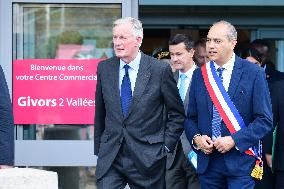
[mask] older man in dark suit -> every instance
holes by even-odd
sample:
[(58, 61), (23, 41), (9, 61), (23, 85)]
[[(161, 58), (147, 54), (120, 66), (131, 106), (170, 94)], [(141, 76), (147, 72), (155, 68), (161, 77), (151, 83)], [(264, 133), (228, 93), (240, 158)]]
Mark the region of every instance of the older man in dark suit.
[(271, 105), (268, 88), (263, 69), (251, 63), (236, 56), (233, 51), (237, 41), (237, 32), (234, 26), (228, 22), (224, 21), (220, 21), (212, 25), (207, 36), (206, 48), (210, 61), (194, 72), (189, 97), (189, 103), (185, 128), (186, 135), (193, 145), (197, 154), (198, 159), (197, 168), (202, 189), (219, 189), (223, 188), (236, 189), (254, 189), (254, 180), (252, 176), (260, 178), (260, 175), (254, 173), (251, 175), (253, 168), (257, 162), (256, 171), (260, 168), (259, 156), (252, 156), (251, 147), (256, 155), (260, 152), (259, 145), (259, 140), (265, 136), (271, 129), (272, 125), (272, 114)]
[[(165, 175), (166, 154), (173, 151), (180, 136), (183, 130), (184, 114), (183, 105), (169, 64), (161, 62), (140, 52), (139, 48), (142, 42), (143, 34), (142, 24), (139, 20), (128, 17), (114, 21), (113, 36), (114, 49), (116, 56), (100, 63), (98, 67), (97, 76), (96, 99), (95, 122), (95, 153), (98, 157), (96, 172), (97, 185), (98, 189), (114, 189), (123, 188), (128, 182), (129, 188), (142, 189), (164, 189)], [(167, 113), (167, 120), (165, 125), (163, 117), (164, 108)]]
[(7, 85), (2, 67), (0, 65), (0, 169), (6, 168), (14, 164), (14, 123), (12, 113), (12, 109), (10, 97)]

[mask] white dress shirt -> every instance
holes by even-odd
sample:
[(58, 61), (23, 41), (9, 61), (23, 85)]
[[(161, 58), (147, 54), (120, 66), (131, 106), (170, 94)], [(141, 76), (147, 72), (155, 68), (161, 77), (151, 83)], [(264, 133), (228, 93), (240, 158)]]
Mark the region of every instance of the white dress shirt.
[[(226, 91), (228, 91), (228, 90), (230, 83), (232, 73), (234, 65), (235, 59), (235, 54), (233, 54), (230, 60), (221, 67), (224, 68), (222, 76), (223, 76), (223, 85)], [(220, 66), (219, 66), (214, 62), (215, 69), (217, 70)], [(218, 73), (217, 74), (218, 76)]]
[[(132, 95), (135, 88), (135, 85), (137, 76), (140, 63), (141, 57), (141, 52), (138, 52), (138, 53), (135, 59), (126, 65), (129, 65), (130, 69), (129, 67), (128, 71), (131, 84)], [(125, 74), (124, 64), (125, 65), (127, 64), (122, 60), (120, 59), (119, 76), (119, 88), (121, 91), (121, 86), (123, 78)]]

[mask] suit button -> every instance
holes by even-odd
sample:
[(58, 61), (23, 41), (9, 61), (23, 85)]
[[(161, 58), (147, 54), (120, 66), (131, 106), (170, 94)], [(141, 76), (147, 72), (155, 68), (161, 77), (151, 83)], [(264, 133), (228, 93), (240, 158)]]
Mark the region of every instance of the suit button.
[(123, 123), (123, 128), (125, 128), (126, 127)]

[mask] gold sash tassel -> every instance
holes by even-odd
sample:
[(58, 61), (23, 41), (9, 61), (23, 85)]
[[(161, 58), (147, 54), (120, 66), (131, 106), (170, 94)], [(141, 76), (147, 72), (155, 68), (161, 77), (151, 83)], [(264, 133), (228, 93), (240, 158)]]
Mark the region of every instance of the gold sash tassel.
[(251, 176), (256, 179), (258, 180), (262, 180), (263, 174), (263, 166), (259, 164), (262, 164), (260, 163), (256, 163), (256, 164), (253, 170), (252, 171)]

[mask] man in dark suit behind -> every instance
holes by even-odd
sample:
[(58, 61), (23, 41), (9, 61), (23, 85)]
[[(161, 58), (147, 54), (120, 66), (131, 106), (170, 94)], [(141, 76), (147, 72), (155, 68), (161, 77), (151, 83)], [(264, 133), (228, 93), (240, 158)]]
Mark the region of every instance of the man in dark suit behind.
[(266, 78), (269, 86), (269, 88), (271, 88), (271, 84), (282, 79), (284, 79), (284, 73), (279, 71), (275, 69), (275, 65), (273, 63), (270, 59), (270, 52), (271, 48), (269, 44), (266, 40), (262, 39), (257, 39), (253, 41), (252, 41), (250, 45), (250, 47), (257, 50), (261, 55), (261, 65), (264, 69), (266, 74)]
[[(244, 123), (244, 127), (231, 134), (224, 122), (220, 114), (224, 115), (224, 112), (219, 112), (213, 104), (203, 79), (204, 70), (198, 69), (194, 71), (189, 97), (189, 101), (185, 131), (188, 138), (192, 143), (198, 156), (197, 165), (197, 169), (202, 189), (219, 189), (223, 188), (236, 189), (253, 189), (255, 185), (251, 173), (256, 161), (255, 157), (243, 153), (253, 146), (258, 147), (259, 140), (269, 132), (272, 126), (272, 114), (271, 105), (268, 88), (263, 69), (251, 63), (236, 56), (233, 51), (237, 41), (237, 32), (234, 26), (228, 22), (224, 21), (219, 21), (211, 26), (207, 36), (206, 49), (211, 62), (204, 65), (203, 68), (210, 68), (217, 76), (220, 85), (228, 95), (242, 118)], [(237, 122), (232, 122), (235, 128)], [(206, 67), (210, 65), (214, 67)], [(227, 125), (229, 123), (225, 120)]]
[[(274, 147), (274, 158), (273, 162), (274, 178), (273, 182), (274, 180), (275, 187), (272, 188), (275, 189), (283, 189), (284, 187), (284, 139), (284, 97), (283, 99), (284, 93), (284, 80), (280, 80), (272, 84), (271, 89), (272, 104), (273, 112), (274, 119), (273, 120), (274, 126), (277, 126), (276, 133), (276, 137)], [(270, 136), (270, 141), (271, 147), (272, 149), (272, 133)]]
[[(281, 72), (275, 69), (274, 63), (270, 61), (270, 52), (271, 48), (269, 44), (266, 40), (262, 39), (257, 39), (253, 41), (252, 41), (250, 45), (250, 47), (257, 50), (261, 55), (261, 66), (264, 68), (268, 85), (270, 91), (272, 102), (274, 102), (273, 106), (276, 106), (274, 98), (278, 98), (276, 94), (272, 95), (272, 87), (274, 83), (284, 79), (284, 73)], [(272, 162), (272, 138), (273, 130), (271, 130), (269, 134), (264, 137), (263, 142), (263, 150), (264, 154), (263, 159), (264, 174), (262, 180), (256, 182), (256, 186), (255, 189), (261, 189), (274, 188), (275, 184), (275, 174), (273, 174), (271, 170)], [(274, 107), (272, 107), (273, 109), (274, 111)]]
[[(113, 39), (114, 49), (116, 56), (100, 63), (98, 67), (97, 76), (96, 96), (94, 149), (95, 153), (98, 157), (96, 171), (97, 185), (98, 189), (116, 189), (123, 188), (128, 182), (129, 188), (142, 189), (164, 189), (165, 175), (166, 154), (173, 151), (180, 136), (183, 130), (184, 114), (183, 105), (169, 64), (161, 62), (140, 52), (139, 47), (141, 46), (143, 35), (143, 29), (140, 21), (134, 18), (126, 17), (115, 21), (113, 28)], [(163, 116), (164, 108), (166, 109), (167, 115), (167, 121), (164, 125)]]
[(7, 84), (5, 78), (4, 73), (1, 66), (0, 67), (0, 169), (6, 168), (14, 164), (14, 123), (12, 113), (12, 109), (10, 97)]
[[(184, 108), (187, 112), (188, 104), (188, 98), (189, 90), (191, 82), (192, 75), (197, 66), (193, 60), (194, 50), (194, 41), (188, 36), (184, 34), (177, 34), (170, 38), (169, 43), (169, 48), (171, 60), (171, 63), (176, 72), (174, 72), (174, 77), (177, 82), (177, 85), (179, 89), (180, 95), (184, 103)], [(188, 158), (188, 155), (192, 149), (184, 133), (183, 133), (173, 153), (169, 153), (167, 156), (166, 175), (166, 189), (200, 189), (200, 185), (196, 171), (194, 167)]]
[(194, 46), (195, 51), (194, 56), (193, 58), (197, 66), (200, 67), (204, 64), (205, 64), (209, 61), (206, 50), (206, 38), (203, 38), (199, 39), (195, 44), (195, 48)]

